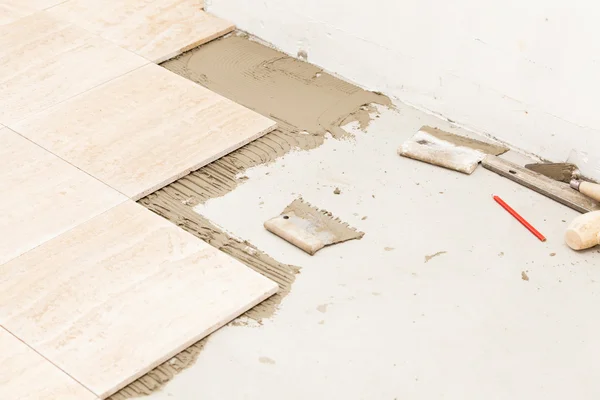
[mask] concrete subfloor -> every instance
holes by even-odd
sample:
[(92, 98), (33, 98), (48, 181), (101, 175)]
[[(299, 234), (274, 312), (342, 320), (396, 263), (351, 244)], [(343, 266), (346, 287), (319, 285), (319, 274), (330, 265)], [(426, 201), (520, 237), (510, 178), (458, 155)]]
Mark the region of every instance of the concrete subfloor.
[[(425, 124), (455, 131), (450, 124), (402, 104), (395, 110), (382, 109), (364, 133), (353, 125), (346, 128), (355, 134), (350, 140), (328, 139), (322, 147), (306, 152), (293, 152), (271, 164), (247, 170), (247, 180), (233, 191), (196, 209), (232, 234), (249, 241), (278, 260), (302, 267), (290, 293), (283, 301), (276, 315), (259, 325), (227, 326), (212, 335), (196, 363), (149, 399), (205, 400), (210, 399), (429, 399), (597, 399), (600, 395), (600, 383), (595, 374), (600, 354), (600, 324), (598, 320), (600, 273), (600, 251), (575, 252), (563, 243), (564, 229), (579, 213), (480, 167), (469, 176), (397, 156), (396, 149)], [(365, 238), (325, 248), (311, 257), (263, 229), (263, 221), (277, 215), (298, 195), (365, 232)], [(543, 244), (491, 199), (497, 193), (549, 238)], [(333, 194), (337, 186), (342, 194)]]

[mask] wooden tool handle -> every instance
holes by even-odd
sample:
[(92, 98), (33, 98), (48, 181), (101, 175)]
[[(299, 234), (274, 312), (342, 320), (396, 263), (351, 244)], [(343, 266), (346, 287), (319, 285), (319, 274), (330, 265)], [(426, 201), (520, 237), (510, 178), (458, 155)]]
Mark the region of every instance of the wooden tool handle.
[(582, 181), (579, 185), (579, 191), (583, 194), (597, 201), (600, 201), (600, 185), (598, 184)]
[(569, 247), (575, 250), (581, 250), (596, 246), (600, 243), (600, 211), (595, 211), (580, 215), (574, 219), (568, 228), (565, 235), (565, 240)]

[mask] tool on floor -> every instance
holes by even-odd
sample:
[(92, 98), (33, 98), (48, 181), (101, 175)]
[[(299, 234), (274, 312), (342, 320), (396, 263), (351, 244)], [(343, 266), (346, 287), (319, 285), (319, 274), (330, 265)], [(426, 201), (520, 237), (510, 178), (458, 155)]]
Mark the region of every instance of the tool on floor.
[(493, 195), (493, 199), (499, 204), (524, 226), (541, 241), (544, 242), (546, 241), (546, 238), (518, 213), (513, 209), (497, 195)]
[(501, 146), (476, 140), (462, 136), (457, 135), (424, 125), (413, 137), (402, 144), (398, 150), (399, 155), (468, 174), (471, 174), (486, 154), (501, 154), (509, 150), (508, 148)]
[(579, 169), (575, 164), (569, 163), (533, 163), (531, 164), (526, 164), (525, 168), (543, 175), (560, 182), (570, 183), (572, 179), (578, 179), (581, 177), (581, 173)]
[(600, 202), (600, 184), (593, 183), (585, 181), (577, 180), (573, 179), (570, 183), (571, 188), (572, 188), (585, 195), (592, 199)]
[(594, 211), (579, 216), (572, 221), (565, 234), (565, 241), (570, 248), (576, 250), (582, 250), (590, 248), (600, 244), (600, 211)]
[(552, 199), (571, 208), (583, 213), (600, 210), (600, 202), (594, 200), (570, 188), (568, 184), (554, 180), (534, 171), (522, 167), (504, 159), (491, 155), (487, 155), (482, 162), (483, 167)]
[(575, 164), (569, 163), (538, 163), (534, 164), (528, 164), (524, 166), (528, 169), (537, 172), (543, 175), (560, 182), (569, 183), (571, 188), (576, 190), (594, 200), (600, 202), (600, 185), (583, 180), (582, 179), (580, 170)]
[(312, 206), (301, 198), (298, 198), (288, 205), (280, 215), (265, 222), (264, 227), (269, 231), (301, 249), (311, 255), (313, 255), (323, 247), (353, 239), (359, 239), (363, 237), (364, 233), (358, 231), (337, 219), (333, 217), (331, 213), (324, 210), (320, 210)]

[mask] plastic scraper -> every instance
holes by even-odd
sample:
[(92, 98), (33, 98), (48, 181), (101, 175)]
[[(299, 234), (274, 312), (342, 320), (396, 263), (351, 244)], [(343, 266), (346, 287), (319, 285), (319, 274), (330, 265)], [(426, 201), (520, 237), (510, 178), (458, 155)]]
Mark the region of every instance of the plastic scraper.
[(300, 198), (295, 200), (289, 205), (285, 209), (280, 215), (265, 222), (264, 227), (269, 231), (301, 249), (312, 256), (323, 247), (353, 239), (359, 239), (363, 237), (364, 233), (350, 227), (345, 223), (336, 218), (334, 218), (330, 212), (323, 210), (319, 210)]
[(457, 171), (467, 174), (471, 174), (487, 154), (500, 155), (510, 149), (500, 145), (484, 142), (463, 136), (457, 135), (435, 128), (423, 125), (413, 137), (402, 144), (398, 150), (399, 155)]

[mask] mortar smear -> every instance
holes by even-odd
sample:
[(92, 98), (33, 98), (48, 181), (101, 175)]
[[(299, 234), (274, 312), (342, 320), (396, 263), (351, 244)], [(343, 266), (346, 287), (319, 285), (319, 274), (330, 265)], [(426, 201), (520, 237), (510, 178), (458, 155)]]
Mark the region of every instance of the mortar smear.
[(226, 97), (275, 120), (282, 126), (284, 131), (300, 132), (305, 131), (318, 138), (307, 138), (308, 135), (295, 135), (294, 146), (309, 149), (321, 143), (325, 134), (329, 131), (335, 139), (349, 135), (340, 126), (351, 114), (359, 113), (354, 119), (358, 120), (363, 128), (367, 126), (369, 119), (367, 106), (372, 103), (391, 106), (391, 101), (386, 96), (367, 91), (324, 72), (321, 68), (289, 56), (271, 48), (250, 40), (246, 37), (232, 35), (193, 50), (163, 64), (164, 67), (196, 82)]
[(193, 207), (210, 199), (225, 195), (242, 182), (237, 176), (242, 174), (246, 169), (271, 162), (295, 149), (304, 150), (314, 149), (323, 143), (328, 132), (335, 138), (344, 138), (352, 136), (339, 126), (357, 120), (361, 127), (367, 128), (375, 104), (391, 107), (391, 100), (383, 95), (367, 91), (324, 72), (316, 66), (293, 58), (271, 48), (250, 40), (245, 36), (229, 36), (196, 48), (162, 64), (166, 68), (206, 87), (211, 90), (277, 121), (278, 128), (264, 136), (171, 184), (175, 198)]
[[(281, 288), (278, 293), (247, 312), (244, 316), (259, 321), (276, 313), (278, 305), (290, 290), (300, 268), (278, 262), (249, 243), (234, 238), (193, 210), (194, 206), (232, 191), (242, 180), (238, 178), (247, 168), (271, 162), (295, 149), (309, 150), (322, 145), (328, 132), (335, 138), (351, 137), (339, 126), (351, 121), (358, 121), (361, 127), (366, 127), (370, 121), (371, 103), (391, 106), (390, 100), (385, 96), (367, 91), (324, 72), (318, 67), (295, 59), (244, 37), (230, 36), (196, 48), (162, 64), (166, 68), (277, 121), (279, 128), (266, 135), (140, 200), (139, 203), (278, 283)], [(195, 362), (209, 336), (145, 375), (108, 399), (113, 400), (124, 400), (149, 394), (160, 389), (178, 373)], [(243, 324), (243, 318), (230, 323), (235, 326)]]

